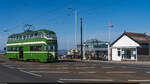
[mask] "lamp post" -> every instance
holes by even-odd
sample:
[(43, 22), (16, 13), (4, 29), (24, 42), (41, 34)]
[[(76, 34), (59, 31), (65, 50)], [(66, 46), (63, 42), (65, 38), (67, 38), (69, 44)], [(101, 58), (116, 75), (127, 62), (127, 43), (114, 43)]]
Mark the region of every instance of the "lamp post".
[(80, 57), (82, 61), (83, 57), (83, 49), (82, 36), (82, 18), (80, 18), (81, 28), (80, 26), (81, 38), (81, 51), (80, 49), (81, 52)]
[(84, 24), (84, 37), (83, 50), (83, 59), (86, 60), (86, 55), (85, 57), (86, 51), (86, 24)]
[[(77, 49), (77, 9), (69, 8), (67, 9), (74, 11), (75, 11), (75, 34), (74, 41), (75, 49)], [(70, 15), (69, 14), (69, 16), (70, 16)]]

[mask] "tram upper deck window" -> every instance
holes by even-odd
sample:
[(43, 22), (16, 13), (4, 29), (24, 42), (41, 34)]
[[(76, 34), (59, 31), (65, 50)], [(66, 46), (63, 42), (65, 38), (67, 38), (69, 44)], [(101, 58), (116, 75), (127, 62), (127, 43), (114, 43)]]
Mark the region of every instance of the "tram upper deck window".
[(23, 36), (23, 39), (26, 39), (26, 36)]
[(12, 41), (14, 41), (14, 38), (12, 36)]
[(48, 32), (47, 37), (50, 38), (50, 34)]
[(17, 39), (15, 40), (18, 40), (18, 36), (14, 37)]
[(21, 40), (21, 36), (17, 37), (20, 39), (18, 40)]
[(48, 46), (48, 50), (55, 50), (55, 46)]
[(11, 41), (11, 38), (8, 38), (8, 41)]
[(23, 40), (23, 36), (21, 36), (22, 41)]
[(16, 37), (14, 37), (14, 42), (16, 39)]
[(29, 35), (25, 35), (27, 36), (27, 40), (28, 39), (31, 37)]
[(40, 37), (43, 37), (45, 35), (41, 34), (40, 33)]
[(15, 40), (14, 36), (13, 38), (13, 42)]
[(41, 35), (39, 34), (38, 33), (37, 38), (41, 38)]
[(37, 38), (37, 34), (34, 34), (34, 37)]

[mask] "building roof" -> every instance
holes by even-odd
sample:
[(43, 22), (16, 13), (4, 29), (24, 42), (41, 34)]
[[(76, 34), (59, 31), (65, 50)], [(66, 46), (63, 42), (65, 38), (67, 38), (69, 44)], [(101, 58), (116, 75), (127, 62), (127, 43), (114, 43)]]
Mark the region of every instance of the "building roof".
[(119, 40), (122, 36), (126, 35), (127, 36), (139, 44), (144, 43), (149, 43), (150, 41), (150, 36), (146, 35), (146, 33), (138, 33), (128, 32), (124, 32), (120, 37), (111, 44), (112, 45)]
[(106, 45), (107, 43), (108, 42), (98, 40), (96, 39), (91, 39), (87, 40), (85, 43), (84, 41), (85, 45), (94, 45), (92, 46), (96, 45), (94, 46)]

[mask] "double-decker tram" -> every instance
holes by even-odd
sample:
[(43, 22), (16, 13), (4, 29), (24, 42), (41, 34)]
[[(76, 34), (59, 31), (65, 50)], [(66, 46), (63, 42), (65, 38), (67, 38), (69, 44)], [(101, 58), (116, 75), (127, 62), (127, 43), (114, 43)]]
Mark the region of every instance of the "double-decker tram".
[(14, 34), (13, 34), (9, 36), (8, 37), (7, 45), (6, 50), (6, 58), (9, 59), (26, 60), (24, 61), (33, 60), (39, 60), (41, 62), (53, 62), (57, 60), (57, 49), (58, 49), (56, 33), (52, 31), (44, 29), (42, 29), (35, 31), (31, 30), (27, 30), (22, 33)]

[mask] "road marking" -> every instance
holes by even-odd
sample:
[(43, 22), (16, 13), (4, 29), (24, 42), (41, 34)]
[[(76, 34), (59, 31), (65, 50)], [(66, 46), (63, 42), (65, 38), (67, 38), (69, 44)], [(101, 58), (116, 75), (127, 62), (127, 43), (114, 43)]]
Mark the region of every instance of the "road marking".
[(65, 67), (55, 68), (49, 67), (51, 68), (46, 68), (42, 67), (44, 68), (35, 67), (33, 68), (16, 68), (19, 69), (68, 69), (68, 67)]
[(40, 77), (43, 77), (41, 75), (29, 72), (22, 70), (20, 70), (21, 72), (28, 73), (28, 74)]
[(1, 64), (7, 64), (5, 63), (0, 63)]
[(9, 68), (14, 69), (15, 67), (4, 65), (2, 66)]
[(67, 66), (66, 67), (69, 65), (54, 65), (57, 66), (65, 66), (63, 67)]
[(2, 66), (10, 67), (8, 66), (13, 66), (15, 65), (10, 65), (5, 64)]
[(114, 71), (110, 72), (105, 72), (108, 73), (135, 73), (137, 72), (127, 71), (122, 72), (120, 71)]
[(93, 68), (97, 68), (95, 67), (75, 67), (75, 69), (84, 69)]
[(13, 69), (16, 67), (7, 67)]
[(127, 81), (134, 82), (150, 82), (150, 80), (129, 80)]
[(58, 80), (65, 81), (114, 81), (111, 79), (60, 79)]
[(67, 72), (63, 71), (65, 72), (55, 71), (30, 71), (32, 74), (32, 72), (35, 73), (69, 73), (71, 72)]
[(19, 69), (51, 69), (49, 68), (16, 68)]
[(102, 67), (105, 68), (114, 68), (112, 67)]
[(60, 83), (64, 83), (65, 82), (59, 80), (56, 82)]
[(18, 65), (16, 64), (17, 65), (11, 64), (4, 64), (2, 65), (7, 67), (14, 66), (20, 66), (22, 65)]
[(79, 72), (77, 73), (83, 74), (81, 73), (86, 74), (87, 73), (91, 73), (92, 74), (97, 72)]
[(144, 68), (132, 67), (125, 67), (127, 68), (138, 69), (142, 69)]
[(149, 71), (145, 73), (150, 73)]
[(50, 66), (48, 65), (38, 65), (41, 66)]
[(61, 67), (59, 68), (54, 68), (57, 69), (70, 69), (67, 67)]
[[(31, 64), (25, 64), (23, 65), (19, 65), (21, 66), (25, 66), (23, 67), (30, 66), (32, 67), (33, 66), (38, 66), (42, 67), (47, 66), (48, 67), (50, 65), (43, 65)], [(16, 66), (17, 66), (17, 65), (16, 64)]]

